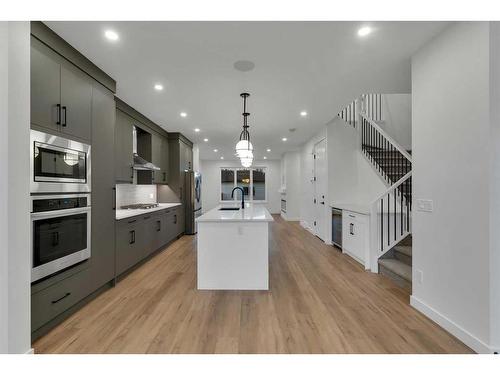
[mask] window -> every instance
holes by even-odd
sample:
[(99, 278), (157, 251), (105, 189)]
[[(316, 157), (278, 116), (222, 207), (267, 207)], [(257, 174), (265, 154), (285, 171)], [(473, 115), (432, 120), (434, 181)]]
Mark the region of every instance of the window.
[(231, 193), (234, 187), (241, 187), (244, 192), (244, 199), (250, 201), (266, 201), (266, 187), (265, 168), (251, 168), (247, 169), (243, 168), (221, 168), (221, 201), (228, 201), (241, 199), (240, 193), (235, 193), (233, 198), (231, 198)]

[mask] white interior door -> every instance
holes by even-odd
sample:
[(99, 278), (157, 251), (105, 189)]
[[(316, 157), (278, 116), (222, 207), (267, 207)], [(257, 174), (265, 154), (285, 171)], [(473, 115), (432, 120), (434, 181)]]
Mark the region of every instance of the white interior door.
[(326, 240), (326, 208), (327, 204), (326, 200), (327, 196), (327, 185), (328, 183), (327, 178), (326, 155), (326, 140), (324, 139), (314, 145), (314, 202), (314, 215), (315, 217), (314, 222), (315, 234), (324, 241)]

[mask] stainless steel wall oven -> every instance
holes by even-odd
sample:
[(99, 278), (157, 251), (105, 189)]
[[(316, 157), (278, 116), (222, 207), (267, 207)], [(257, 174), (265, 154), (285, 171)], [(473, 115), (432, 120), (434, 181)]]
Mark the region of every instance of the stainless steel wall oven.
[(75, 264), (90, 258), (91, 252), (91, 206), (89, 194), (67, 194), (63, 195), (32, 196), (31, 228), (32, 260), (31, 281), (34, 282), (51, 275)]

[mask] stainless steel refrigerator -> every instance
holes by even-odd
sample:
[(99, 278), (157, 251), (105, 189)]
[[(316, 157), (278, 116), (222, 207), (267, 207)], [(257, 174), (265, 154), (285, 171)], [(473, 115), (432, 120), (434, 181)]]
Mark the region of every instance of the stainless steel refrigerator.
[(197, 226), (195, 220), (197, 217), (201, 216), (202, 212), (201, 195), (201, 185), (202, 181), (200, 172), (190, 171), (186, 171), (185, 174), (185, 215), (186, 223), (185, 234), (197, 234)]

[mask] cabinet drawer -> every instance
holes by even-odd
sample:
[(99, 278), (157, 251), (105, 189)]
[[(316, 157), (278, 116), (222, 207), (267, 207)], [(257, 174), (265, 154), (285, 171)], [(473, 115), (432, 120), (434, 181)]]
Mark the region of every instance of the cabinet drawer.
[(119, 275), (140, 261), (144, 256), (144, 245), (145, 239), (143, 227), (141, 221), (144, 220), (140, 217), (126, 220), (117, 224), (116, 231), (116, 274)]
[(89, 288), (89, 269), (84, 270), (65, 279), (39, 292), (32, 294), (31, 299), (31, 330), (34, 331), (42, 326), (66, 310), (74, 305), (87, 296), (91, 292)]

